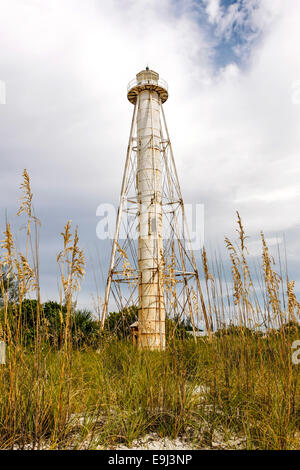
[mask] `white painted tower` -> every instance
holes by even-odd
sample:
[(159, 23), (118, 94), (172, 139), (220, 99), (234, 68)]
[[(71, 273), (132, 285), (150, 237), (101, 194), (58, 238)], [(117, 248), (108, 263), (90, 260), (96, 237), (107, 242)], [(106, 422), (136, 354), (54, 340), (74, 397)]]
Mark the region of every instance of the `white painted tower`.
[[(126, 309), (131, 305), (138, 304), (139, 313), (138, 334), (138, 347), (156, 350), (164, 350), (166, 343), (165, 324), (167, 309), (169, 316), (179, 315), (175, 310), (180, 307), (182, 315), (187, 310), (194, 326), (194, 318), (189, 281), (194, 276), (197, 284), (196, 289), (200, 295), (206, 323), (208, 326), (194, 254), (185, 246), (186, 238), (184, 208), (177, 174), (162, 105), (168, 98), (168, 87), (165, 81), (161, 80), (159, 74), (147, 68), (142, 71), (129, 83), (127, 93), (128, 100), (134, 105), (134, 110), (131, 127), (115, 233), (106, 288), (102, 321), (103, 327), (108, 309), (109, 295), (113, 282), (115, 286), (114, 299), (126, 315)], [(121, 248), (119, 236), (123, 213), (136, 217), (138, 228), (138, 239), (135, 247), (131, 241), (129, 224), (127, 219), (127, 236)], [(167, 281), (166, 267), (171, 250), (172, 252), (174, 283), (182, 283), (183, 287), (176, 300), (176, 289), (173, 284), (171, 295)], [(164, 245), (163, 234), (163, 221), (171, 214), (170, 224), (173, 238)], [(178, 223), (178, 213), (180, 213), (183, 231), (179, 234)], [(121, 286), (127, 283), (127, 294), (123, 295)], [(178, 267), (174, 262), (177, 253), (177, 261)], [(134, 297), (135, 288), (138, 295)]]
[(140, 346), (153, 349), (165, 349), (165, 312), (163, 286), (163, 263), (162, 226), (162, 168), (161, 143), (160, 105), (168, 98), (167, 85), (159, 81), (159, 74), (147, 69), (137, 74), (136, 79), (129, 84), (128, 95), (129, 101), (137, 106), (137, 191), (139, 210), (138, 267), (139, 271), (139, 330), (138, 341)]

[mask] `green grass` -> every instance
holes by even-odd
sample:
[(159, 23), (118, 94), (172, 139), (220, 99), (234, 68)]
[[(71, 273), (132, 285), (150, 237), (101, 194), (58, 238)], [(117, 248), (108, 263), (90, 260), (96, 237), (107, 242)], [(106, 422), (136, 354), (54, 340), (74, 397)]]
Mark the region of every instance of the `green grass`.
[[(211, 343), (202, 339), (196, 344), (190, 340), (169, 347), (166, 352), (139, 352), (131, 344), (121, 341), (104, 342), (97, 352), (92, 350), (73, 351), (67, 361), (62, 352), (43, 351), (38, 365), (34, 353), (23, 351), (21, 355), (14, 356), (15, 351), (10, 351), (7, 366), (1, 368), (0, 419), (0, 448), (11, 448), (13, 444), (20, 446), (39, 447), (46, 444), (52, 448), (79, 448), (83, 445), (89, 448), (107, 448), (123, 443), (130, 446), (133, 440), (153, 431), (162, 437), (176, 438), (182, 436), (197, 448), (210, 447), (216, 435), (222, 435), (224, 440), (238, 436), (245, 439), (243, 446), (249, 449), (291, 449), (299, 447), (300, 415), (299, 388), (299, 367), (290, 363), (290, 339), (272, 335), (267, 338), (254, 337), (246, 342), (239, 336), (214, 338)], [(18, 362), (18, 367), (14, 367), (14, 361)], [(65, 368), (62, 381), (62, 368)]]

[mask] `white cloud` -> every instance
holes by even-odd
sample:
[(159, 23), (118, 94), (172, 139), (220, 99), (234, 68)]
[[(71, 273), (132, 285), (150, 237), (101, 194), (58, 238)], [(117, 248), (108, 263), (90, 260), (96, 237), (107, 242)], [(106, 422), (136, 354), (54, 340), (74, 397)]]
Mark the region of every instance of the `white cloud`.
[[(97, 2), (90, 0), (58, 0), (44, 1), (0, 0), (1, 15), (0, 20), (0, 78), (6, 82), (10, 101), (0, 108), (0, 150), (2, 158), (1, 189), (2, 214), (6, 206), (12, 211), (23, 168), (27, 167), (31, 175), (36, 207), (44, 223), (42, 241), (53, 249), (53, 261), (45, 262), (44, 270), (52, 273), (52, 286), (46, 285), (51, 294), (56, 288), (54, 242), (68, 217), (79, 223), (82, 244), (96, 243), (96, 207), (102, 202), (118, 201), (132, 109), (126, 98), (126, 85), (147, 63), (169, 82), (170, 94), (165, 109), (184, 197), (187, 202), (195, 201), (205, 204), (205, 235), (208, 243), (220, 242), (233, 228), (236, 208), (240, 211), (249, 234), (253, 236), (263, 229), (270, 232), (289, 231), (293, 248), (299, 242), (294, 234), (299, 224), (299, 138), (300, 107), (293, 99), (293, 84), (299, 80), (300, 60), (296, 45), (300, 43), (299, 21), (300, 3), (296, 0), (284, 2), (262, 0), (255, 9), (253, 0), (246, 3), (250, 12), (248, 16), (234, 7), (229, 11), (222, 10), (219, 2), (207, 1), (207, 12), (211, 21), (216, 23), (221, 36), (227, 36), (236, 23), (248, 22), (254, 30), (263, 33), (260, 41), (253, 43), (247, 68), (231, 64), (217, 71), (213, 59), (212, 45), (201, 25), (196, 23), (188, 1), (180, 14), (174, 14), (174, 3), (170, 0), (136, 0)], [(45, 260), (50, 260), (49, 250), (45, 247)], [(299, 256), (299, 250), (292, 248), (293, 253)]]
[[(249, 255), (254, 257), (258, 257), (262, 255), (262, 242), (261, 238), (256, 240), (248, 241), (246, 244)], [(280, 237), (265, 237), (265, 241), (268, 247), (270, 253), (272, 254), (273, 249), (274, 253), (276, 257), (276, 249), (282, 248), (283, 243), (283, 239)]]
[(228, 42), (235, 41), (238, 37), (238, 42), (232, 46), (234, 51), (238, 56), (247, 56), (251, 50), (252, 43), (262, 35), (280, 14), (282, 10), (282, 2), (279, 0), (238, 0), (228, 5), (221, 5), (220, 0), (205, 0), (206, 8), (206, 12), (208, 16), (208, 21), (215, 27), (214, 34), (219, 38)]
[(206, 14), (207, 12), (209, 22), (214, 23), (219, 21), (220, 19), (220, 0), (206, 0)]
[(245, 192), (244, 196), (240, 195), (233, 201), (238, 204), (251, 201), (266, 202), (278, 202), (287, 201), (293, 199), (299, 198), (300, 194), (300, 187), (291, 187), (287, 186), (287, 187), (280, 189), (272, 191), (268, 191), (263, 193), (254, 193)]

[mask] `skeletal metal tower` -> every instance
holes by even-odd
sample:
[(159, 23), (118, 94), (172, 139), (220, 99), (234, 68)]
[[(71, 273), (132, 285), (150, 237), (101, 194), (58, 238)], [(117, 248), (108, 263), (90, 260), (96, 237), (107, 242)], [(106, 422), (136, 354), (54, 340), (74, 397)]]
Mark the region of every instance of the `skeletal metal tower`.
[(209, 327), (193, 252), (190, 246), (182, 198), (171, 145), (162, 104), (168, 99), (168, 87), (165, 81), (161, 80), (159, 74), (147, 68), (142, 71), (129, 83), (127, 97), (134, 107), (117, 219), (105, 294), (102, 322), (103, 327), (107, 315), (109, 298), (112, 293), (116, 306), (126, 314), (126, 309), (133, 305), (138, 305), (139, 312), (138, 333), (138, 343), (141, 348), (158, 349), (162, 351), (165, 347), (165, 334), (166, 316), (178, 320), (182, 319), (185, 315), (189, 316), (195, 336), (195, 325), (203, 315), (208, 331)]

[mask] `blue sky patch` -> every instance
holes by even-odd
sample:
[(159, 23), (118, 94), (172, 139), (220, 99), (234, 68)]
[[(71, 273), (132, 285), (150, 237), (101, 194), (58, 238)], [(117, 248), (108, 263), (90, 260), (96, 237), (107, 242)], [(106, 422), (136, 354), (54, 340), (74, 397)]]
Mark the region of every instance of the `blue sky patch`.
[[(214, 66), (218, 69), (223, 67), (231, 63), (236, 63), (241, 67), (246, 66), (253, 47), (261, 36), (261, 32), (253, 19), (253, 11), (259, 6), (258, 1), (252, 2), (241, 0), (221, 0), (220, 5), (220, 13), (215, 20), (209, 20), (209, 16), (207, 10), (207, 2), (204, 0), (199, 0), (192, 3), (190, 7), (194, 19), (199, 25), (205, 33), (212, 47)], [(182, 3), (177, 0), (174, 0), (175, 14), (180, 15), (184, 13), (184, 7)]]

